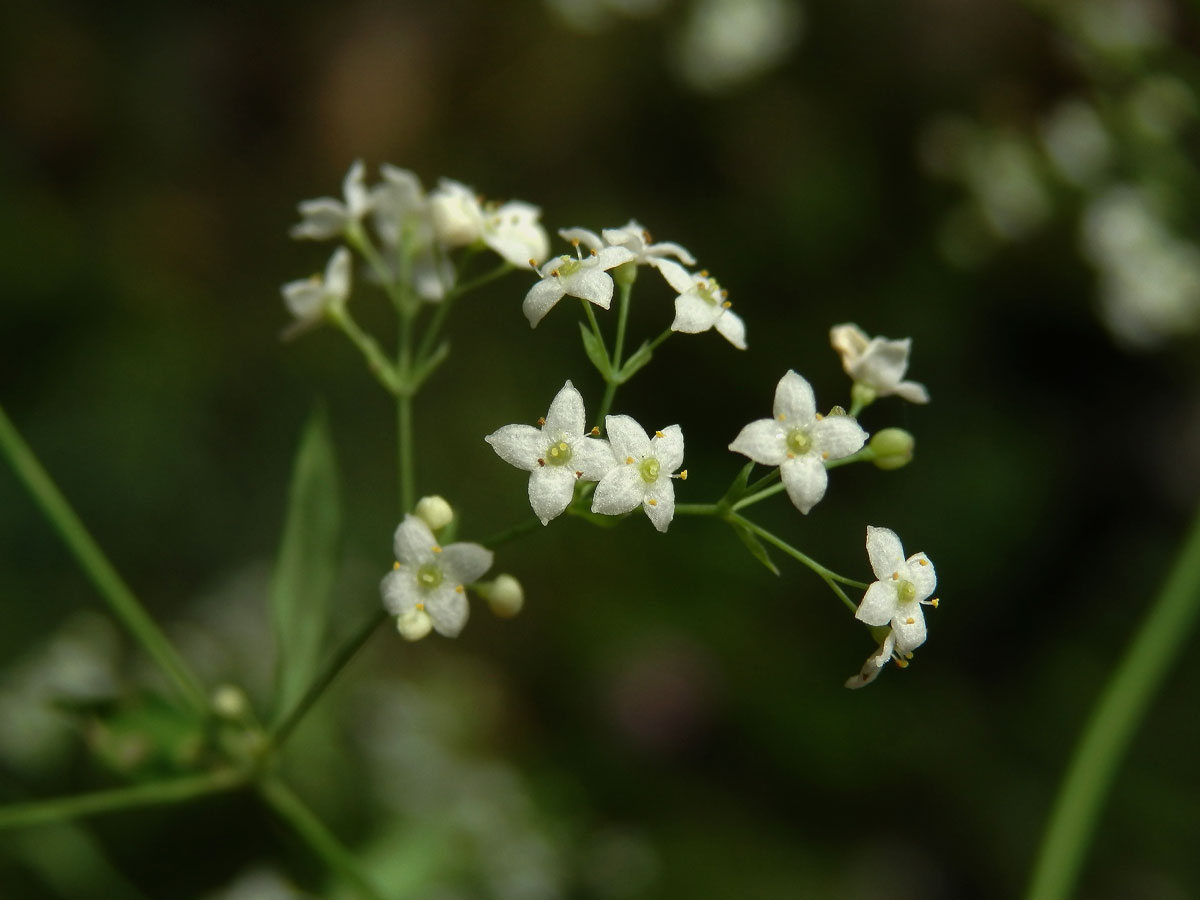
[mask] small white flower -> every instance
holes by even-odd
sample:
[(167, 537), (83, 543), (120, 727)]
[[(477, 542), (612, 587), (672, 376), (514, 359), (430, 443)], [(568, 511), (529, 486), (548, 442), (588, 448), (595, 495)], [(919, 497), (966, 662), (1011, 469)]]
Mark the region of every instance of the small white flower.
[(515, 577), (507, 574), (502, 574), (497, 576), (491, 584), (480, 588), (480, 592), (495, 615), (502, 618), (511, 618), (517, 615), (523, 607), (525, 598), (522, 585)]
[(435, 531), (448, 525), (454, 518), (454, 511), (450, 504), (441, 495), (429, 495), (419, 499), (414, 508), (415, 515), (424, 521), (431, 530)]
[(617, 464), (607, 440), (587, 436), (584, 431), (586, 424), (584, 405), (581, 395), (568, 380), (553, 400), (540, 428), (521, 424), (506, 425), (484, 438), (503, 460), (530, 473), (528, 493), (532, 509), (544, 525), (564, 511), (571, 501), (576, 480), (598, 481)]
[(483, 205), (473, 190), (457, 181), (443, 178), (439, 182), (439, 187), (429, 195), (430, 212), (436, 237), (444, 245), (451, 248), (472, 244), (481, 237), (483, 225)]
[(743, 428), (728, 448), (764, 465), (780, 467), (780, 475), (791, 501), (805, 515), (825, 494), (828, 478), (824, 463), (849, 456), (861, 449), (868, 435), (852, 417), (842, 414), (821, 415), (817, 413), (814, 393), (808, 381), (790, 369), (778, 383), (774, 397), (773, 418), (756, 420)]
[(902, 545), (897, 535), (891, 529), (868, 526), (866, 547), (873, 571), (878, 580), (869, 586), (854, 617), (872, 626), (890, 625), (894, 653), (901, 659), (906, 659), (926, 640), (926, 627), (921, 605), (937, 606), (938, 601), (930, 598), (936, 586), (936, 575), (933, 565), (924, 553), (917, 553), (905, 559)]
[(492, 565), (493, 553), (477, 543), (455, 543), (442, 547), (438, 545), (427, 523), (408, 513), (394, 534), (394, 550), (397, 561), (392, 572), (388, 573), (381, 582), (382, 600), (388, 613), (398, 617), (397, 627), (406, 638), (417, 639), (427, 633), (423, 616), (427, 616), (432, 628), (447, 637), (457, 637), (467, 620), (469, 611), (464, 585), (480, 578)]
[(910, 402), (922, 404), (929, 402), (928, 392), (922, 384), (911, 381), (902, 381), (907, 368), (911, 345), (911, 339), (891, 340), (880, 337), (871, 338), (856, 325), (848, 323), (832, 327), (830, 337), (832, 346), (841, 356), (844, 369), (855, 383), (867, 387), (877, 396), (897, 395)]
[(371, 209), (371, 196), (364, 183), (365, 167), (360, 159), (352, 165), (343, 182), (344, 202), (328, 197), (303, 201), (297, 206), (303, 220), (290, 230), (291, 237), (299, 239), (323, 240), (341, 235), (359, 222)]
[(745, 328), (742, 319), (731, 311), (726, 291), (706, 272), (690, 273), (682, 266), (670, 260), (660, 259), (657, 267), (672, 288), (678, 292), (675, 302), (676, 315), (670, 330), (687, 333), (700, 333), (714, 328), (732, 344), (739, 349), (746, 349)]
[(609, 247), (598, 251), (594, 250), (585, 258), (577, 247), (578, 259), (565, 254), (551, 259), (537, 270), (542, 279), (529, 290), (523, 302), (523, 310), (532, 327), (536, 326), (547, 313), (566, 295), (578, 297), (607, 310), (610, 306), (614, 290), (614, 283), (607, 271), (633, 259), (632, 251), (619, 247)]
[(371, 189), (371, 212), (375, 229), (383, 245), (385, 262), (394, 269), (399, 265), (401, 254), (407, 257), (412, 285), (419, 296), (428, 301), (439, 302), (454, 283), (455, 272), (451, 261), (435, 247), (434, 229), (429, 202), (416, 175), (409, 171), (384, 163), (380, 168), (384, 181)]
[(339, 247), (331, 256), (324, 275), (315, 274), (309, 278), (290, 282), (282, 286), (281, 293), (290, 312), (303, 325), (313, 324), (329, 310), (339, 308), (347, 301), (351, 287), (351, 255), (345, 247)]
[(449, 179), (441, 179), (438, 188), (429, 197), (432, 220), (436, 237), (447, 247), (465, 246), (481, 241), (513, 266), (525, 266), (530, 259), (540, 262), (549, 254), (549, 239), (539, 221), (541, 212), (538, 207), (519, 201), (511, 201), (500, 205), (483, 203), (470, 187)]
[[(889, 629), (884, 639), (876, 651), (869, 656), (858, 674), (850, 677), (845, 683), (845, 687), (853, 689), (861, 688), (874, 681), (888, 661), (894, 657), (895, 637), (893, 632)], [(900, 660), (903, 664), (907, 666), (907, 661)]]
[(656, 529), (665, 533), (673, 517), (675, 504), (672, 476), (686, 479), (686, 471), (674, 476), (683, 459), (684, 444), (682, 432), (677, 424), (658, 431), (652, 439), (635, 420), (626, 415), (606, 416), (606, 429), (617, 464), (600, 481), (596, 488), (592, 505), (592, 512), (608, 515), (618, 515), (630, 512), (640, 504)]
[(590, 249), (598, 251), (611, 246), (624, 247), (634, 254), (632, 261), (635, 265), (647, 265), (661, 270), (661, 264), (667, 255), (674, 256), (687, 265), (695, 265), (695, 259), (685, 248), (674, 242), (653, 243), (648, 231), (635, 220), (630, 220), (626, 225), (615, 229), (604, 229), (600, 236), (585, 228), (561, 229), (558, 235), (574, 243), (581, 243)]

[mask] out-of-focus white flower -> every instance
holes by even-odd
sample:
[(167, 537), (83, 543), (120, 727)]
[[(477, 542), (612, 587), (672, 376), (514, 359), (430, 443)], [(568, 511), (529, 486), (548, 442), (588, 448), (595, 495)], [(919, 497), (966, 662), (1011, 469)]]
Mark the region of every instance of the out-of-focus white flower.
[(678, 294), (675, 300), (676, 315), (670, 329), (674, 331), (688, 333), (700, 333), (713, 328), (738, 349), (746, 349), (745, 326), (741, 318), (730, 310), (731, 305), (727, 298), (728, 294), (708, 272), (690, 273), (682, 266), (670, 260), (660, 258), (657, 267), (669, 284)]
[(438, 188), (431, 192), (428, 199), (434, 232), (438, 240), (448, 248), (471, 245), (482, 236), (483, 214), (482, 202), (472, 189), (461, 183), (450, 179), (442, 178), (439, 182)]
[(572, 500), (576, 480), (598, 481), (617, 464), (608, 441), (585, 434), (586, 420), (582, 397), (569, 379), (553, 400), (546, 415), (540, 422), (540, 428), (521, 424), (506, 425), (484, 438), (503, 460), (530, 473), (528, 493), (532, 509), (544, 525), (564, 511)]
[(383, 245), (385, 262), (393, 269), (399, 269), (402, 256), (406, 258), (412, 286), (424, 300), (439, 301), (454, 284), (455, 274), (453, 265), (447, 256), (436, 248), (432, 215), (429, 202), (415, 173), (385, 163), (381, 168), (383, 181), (371, 189), (371, 213), (375, 229)]
[(584, 257), (577, 247), (578, 259), (563, 254), (550, 260), (537, 270), (542, 279), (529, 290), (523, 302), (523, 310), (532, 327), (536, 326), (547, 313), (566, 295), (578, 297), (607, 310), (610, 306), (614, 290), (614, 283), (607, 271), (631, 260), (634, 256), (629, 250), (619, 247), (607, 247)]
[(1002, 132), (979, 133), (966, 151), (963, 173), (964, 182), (974, 197), (984, 220), (996, 236), (1008, 240), (1021, 240), (1042, 225), (1052, 212), (1050, 194), (1038, 172), (1039, 163), (1037, 155), (1029, 140), (1022, 135)]
[(457, 637), (467, 620), (469, 611), (464, 584), (477, 580), (492, 566), (493, 553), (481, 545), (473, 543), (456, 543), (443, 547), (438, 544), (427, 524), (416, 516), (407, 513), (394, 535), (394, 550), (397, 562), (380, 584), (384, 606), (390, 614), (398, 617), (397, 626), (403, 636), (411, 640), (425, 636), (430, 627), (446, 637)]
[[(608, 515), (620, 515), (631, 511), (640, 505), (656, 529), (665, 533), (673, 517), (675, 506), (674, 490), (671, 479), (683, 460), (684, 444), (682, 432), (677, 424), (656, 432), (652, 439), (632, 417), (622, 415), (606, 416), (606, 430), (617, 464), (599, 482), (593, 497), (592, 512)], [(678, 477), (686, 479), (685, 469)]]
[(803, 13), (800, 4), (786, 0), (697, 0), (691, 6), (673, 54), (677, 68), (685, 81), (699, 91), (716, 92), (733, 88), (779, 64), (798, 42), (803, 30)]
[(938, 606), (937, 599), (929, 599), (936, 587), (936, 574), (932, 564), (922, 551), (905, 559), (902, 545), (897, 535), (891, 529), (868, 526), (866, 547), (873, 571), (878, 580), (869, 586), (854, 617), (872, 626), (890, 625), (896, 654), (906, 659), (927, 639), (922, 605)]
[(774, 399), (773, 418), (756, 420), (744, 427), (728, 448), (732, 451), (743, 454), (760, 464), (780, 467), (781, 479), (793, 504), (805, 515), (824, 497), (828, 479), (824, 463), (849, 456), (861, 449), (868, 435), (852, 417), (842, 414), (821, 415), (817, 413), (814, 393), (808, 381), (790, 369), (778, 383)]
[(1058, 173), (1069, 182), (1080, 187), (1094, 185), (1103, 174), (1111, 161), (1112, 145), (1109, 135), (1095, 109), (1089, 103), (1076, 99), (1061, 103), (1042, 124), (1041, 135), (1046, 152)]
[(875, 397), (897, 395), (913, 403), (923, 404), (929, 401), (928, 391), (921, 383), (902, 380), (907, 370), (912, 339), (891, 340), (881, 337), (870, 337), (855, 324), (847, 323), (831, 327), (830, 336), (831, 345), (840, 355), (844, 369), (856, 385), (865, 386)]
[(493, 613), (499, 617), (508, 618), (516, 616), (523, 609), (524, 599), (524, 594), (522, 586), (518, 579), (508, 574), (500, 574), (491, 583), (480, 587), (480, 592), (488, 604)]
[(542, 261), (549, 254), (549, 239), (540, 223), (540, 209), (528, 203), (513, 201), (497, 205), (486, 204), (467, 186), (449, 179), (441, 179), (438, 187), (429, 197), (432, 220), (436, 237), (447, 247), (465, 246), (481, 241), (513, 266), (525, 266), (529, 260)]
[(420, 498), (415, 507), (414, 514), (424, 521), (432, 531), (436, 531), (448, 525), (454, 519), (454, 511), (450, 504), (441, 495), (430, 495)]
[(339, 247), (331, 256), (324, 275), (315, 274), (309, 278), (290, 282), (282, 286), (281, 293), (290, 312), (303, 325), (314, 323), (328, 311), (338, 309), (347, 301), (351, 287), (351, 253), (344, 247)]
[(624, 247), (635, 255), (630, 263), (658, 268), (667, 256), (673, 256), (689, 266), (695, 265), (695, 259), (685, 248), (674, 242), (653, 242), (649, 232), (635, 220), (631, 220), (622, 228), (604, 229), (600, 236), (585, 228), (560, 229), (559, 235), (570, 242), (582, 244), (592, 250), (598, 251), (610, 246)]
[(355, 227), (371, 209), (371, 196), (364, 183), (365, 169), (363, 162), (359, 160), (353, 163), (343, 182), (344, 202), (330, 197), (324, 197), (303, 201), (297, 206), (303, 220), (290, 230), (291, 237), (299, 239), (323, 240), (345, 234), (348, 229)]

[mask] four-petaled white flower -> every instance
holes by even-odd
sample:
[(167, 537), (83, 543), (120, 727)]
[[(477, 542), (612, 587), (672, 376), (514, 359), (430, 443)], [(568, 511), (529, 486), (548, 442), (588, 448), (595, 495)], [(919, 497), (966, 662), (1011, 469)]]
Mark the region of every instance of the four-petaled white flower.
[(465, 246), (481, 241), (513, 266), (525, 266), (530, 259), (540, 262), (549, 254), (549, 239), (539, 221), (541, 212), (538, 207), (519, 201), (512, 201), (502, 204), (485, 204), (469, 187), (451, 179), (441, 179), (438, 187), (429, 197), (432, 222), (436, 236), (447, 247)]
[[(878, 580), (869, 586), (854, 616), (872, 627), (890, 625), (891, 635), (879, 652), (884, 658), (880, 666), (886, 661), (886, 656), (894, 654), (898, 660), (907, 660), (926, 639), (926, 627), (921, 605), (937, 606), (938, 601), (930, 598), (936, 586), (935, 568), (924, 553), (916, 553), (906, 559), (898, 536), (891, 529), (868, 526), (866, 547), (873, 571)], [(884, 653), (889, 641), (893, 645)]]
[(793, 504), (805, 515), (825, 495), (828, 479), (825, 462), (843, 458), (860, 450), (866, 441), (867, 434), (852, 417), (839, 413), (823, 416), (816, 412), (815, 396), (809, 382), (790, 369), (778, 383), (774, 398), (773, 410), (774, 418), (757, 420), (744, 427), (728, 448), (761, 464), (780, 467), (781, 479)]
[(398, 627), (407, 638), (416, 639), (432, 628), (447, 637), (457, 637), (467, 620), (469, 612), (464, 585), (480, 578), (493, 564), (493, 552), (476, 543), (456, 543), (441, 547), (426, 523), (415, 515), (407, 514), (394, 534), (394, 550), (397, 561), (392, 572), (388, 573), (381, 582), (383, 604), (390, 615), (398, 616)]
[(288, 309), (298, 320), (294, 327), (306, 327), (315, 323), (328, 311), (336, 311), (347, 301), (351, 287), (351, 255), (345, 247), (339, 247), (331, 256), (324, 275), (315, 274), (309, 278), (292, 281), (282, 286), (281, 292)]
[[(657, 432), (652, 439), (635, 420), (625, 415), (606, 416), (606, 430), (617, 465), (598, 482), (593, 499), (592, 512), (608, 515), (618, 515), (630, 512), (640, 504), (656, 529), (665, 533), (673, 517), (675, 508), (674, 490), (671, 479), (683, 460), (684, 443), (681, 428), (675, 424)], [(676, 477), (687, 479), (685, 470)]]
[(657, 267), (672, 288), (679, 293), (675, 301), (676, 316), (670, 328), (674, 331), (688, 333), (700, 333), (714, 328), (732, 344), (739, 349), (746, 349), (745, 328), (742, 319), (731, 311), (726, 291), (706, 272), (690, 273), (682, 266), (670, 260), (660, 258)]
[(592, 252), (585, 258), (577, 248), (578, 259), (565, 254), (551, 259), (537, 270), (542, 279), (529, 290), (523, 302), (523, 310), (532, 327), (536, 326), (547, 313), (565, 296), (575, 296), (608, 310), (614, 291), (614, 283), (607, 271), (634, 258), (633, 252), (621, 247), (609, 247)]
[(607, 246), (625, 247), (635, 255), (630, 262), (636, 265), (647, 265), (661, 270), (661, 264), (667, 255), (674, 256), (687, 265), (695, 265), (695, 259), (685, 248), (674, 242), (652, 242), (649, 232), (635, 220), (630, 220), (624, 227), (612, 229), (604, 229), (600, 236), (585, 228), (561, 229), (559, 235), (570, 242), (582, 244), (592, 250), (600, 251)]
[(344, 202), (327, 196), (302, 202), (297, 206), (303, 220), (291, 228), (290, 233), (293, 238), (302, 239), (322, 240), (341, 235), (357, 225), (371, 209), (371, 195), (364, 183), (365, 167), (360, 159), (354, 162), (343, 181)]
[(521, 424), (506, 425), (484, 438), (503, 460), (530, 473), (528, 493), (532, 509), (544, 525), (564, 511), (571, 501), (576, 480), (598, 481), (617, 464), (608, 441), (585, 435), (585, 411), (581, 395), (568, 380), (553, 400), (540, 428)]
[(840, 354), (844, 369), (854, 382), (867, 388), (876, 396), (897, 395), (910, 402), (921, 404), (929, 402), (929, 394), (921, 383), (902, 380), (907, 370), (912, 339), (890, 340), (880, 337), (871, 338), (856, 325), (848, 323), (831, 327), (830, 336), (832, 347)]

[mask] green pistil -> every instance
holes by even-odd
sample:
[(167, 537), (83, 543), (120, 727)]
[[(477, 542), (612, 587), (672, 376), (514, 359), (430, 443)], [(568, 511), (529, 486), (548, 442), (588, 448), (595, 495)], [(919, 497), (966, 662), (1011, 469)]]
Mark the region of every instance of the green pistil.
[(903, 580), (897, 586), (897, 594), (898, 600), (901, 605), (911, 603), (916, 597), (916, 590), (915, 586), (911, 581)]
[(437, 587), (442, 583), (443, 577), (442, 570), (436, 565), (432, 563), (427, 563), (422, 565), (417, 569), (416, 578), (417, 584), (424, 590), (429, 590)]
[(799, 428), (790, 430), (786, 440), (789, 451), (795, 454), (802, 454), (808, 452), (812, 444), (811, 439), (805, 431)]
[(572, 456), (572, 451), (570, 446), (564, 441), (560, 441), (550, 446), (546, 453), (545, 460), (548, 465), (560, 466), (569, 462)]
[(643, 460), (639, 466), (639, 471), (642, 479), (647, 483), (653, 483), (658, 479), (660, 470), (660, 463), (656, 458), (650, 457)]
[(582, 260), (574, 259), (563, 255), (560, 262), (555, 268), (554, 273), (561, 277), (567, 277), (576, 273), (582, 266)]

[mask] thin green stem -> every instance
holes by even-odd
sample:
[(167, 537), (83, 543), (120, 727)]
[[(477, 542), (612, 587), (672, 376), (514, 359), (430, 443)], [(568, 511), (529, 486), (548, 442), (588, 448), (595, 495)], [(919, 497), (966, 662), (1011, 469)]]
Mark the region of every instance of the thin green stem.
[(748, 495), (732, 505), (732, 511), (736, 511), (759, 502), (767, 497), (772, 496), (785, 490), (786, 486), (782, 483), (777, 483), (772, 486)]
[(605, 357), (608, 362), (610, 372), (613, 371), (612, 363), (606, 345), (591, 303), (586, 300), (581, 299), (581, 303), (584, 309), (592, 331), (600, 345), (604, 349)]
[(535, 529), (541, 523), (535, 518), (531, 518), (478, 542), (486, 547), (494, 549)]
[[(411, 314), (409, 307), (411, 302), (404, 288), (406, 280), (404, 272), (393, 272), (388, 266), (361, 225), (353, 222), (345, 232), (346, 241), (366, 259), (381, 286), (388, 296), (399, 314), (403, 317)], [(400, 259), (399, 266), (404, 269), (404, 260)]]
[(1072, 893), (1110, 786), (1130, 742), (1159, 688), (1188, 643), (1200, 612), (1200, 519), (1198, 515), (1168, 578), (1136, 636), (1096, 703), (1063, 779), (1044, 836), (1026, 897), (1030, 900), (1062, 900)]
[(202, 775), (47, 800), (13, 804), (0, 808), (0, 829), (18, 828), (62, 822), (88, 816), (187, 801), (198, 797), (239, 788), (247, 783), (246, 773), (237, 770), (225, 769)]
[(612, 409), (612, 405), (615, 399), (615, 393), (619, 384), (615, 377), (607, 381), (605, 390), (597, 416), (597, 423), (600, 428), (605, 430), (605, 421), (607, 416)]
[(475, 278), (457, 285), (448, 293), (450, 297), (457, 298), (473, 291), (513, 271), (519, 268), (506, 261), (497, 267)]
[(778, 466), (766, 475), (748, 486), (745, 490), (747, 495), (755, 493), (777, 481), (781, 476), (781, 469)]
[(824, 466), (827, 470), (850, 464), (862, 462), (870, 462), (875, 460), (878, 454), (868, 445), (863, 447), (855, 453), (842, 458), (824, 461)]
[(398, 460), (400, 500), (401, 514), (411, 511), (414, 505), (415, 484), (413, 452), (413, 397), (406, 392), (397, 396)]
[(438, 336), (456, 296), (448, 293), (438, 304), (434, 311), (428, 326), (418, 346), (415, 357), (418, 365), (426, 362), (432, 353)]
[(694, 503), (696, 504), (676, 504), (675, 509), (675, 515), (716, 516), (720, 516), (722, 511), (720, 505), (716, 503), (706, 504)]
[(664, 342), (675, 333), (669, 328), (667, 328), (650, 342), (648, 350), (652, 351), (656, 349)]
[(331, 870), (337, 873), (365, 900), (384, 900), (384, 896), (362, 870), (358, 861), (353, 855), (315, 814), (287, 786), (277, 779), (268, 779), (259, 784), (260, 794), (271, 807), (326, 864)]
[(392, 395), (399, 394), (400, 386), (396, 372), (375, 340), (363, 331), (344, 308), (338, 307), (328, 310), (327, 315), (333, 322), (355, 345), (366, 359), (369, 371)]
[(0, 406), (0, 449), (8, 458), (19, 479), (23, 482), (42, 512), (57, 531), (93, 585), (104, 598), (115, 615), (167, 675), (181, 696), (196, 713), (203, 715), (208, 711), (207, 693), (199, 680), (118, 574)]
[(627, 281), (621, 281), (619, 288), (619, 311), (617, 329), (612, 358), (612, 366), (614, 373), (619, 371), (621, 364), (632, 289), (634, 283)]

